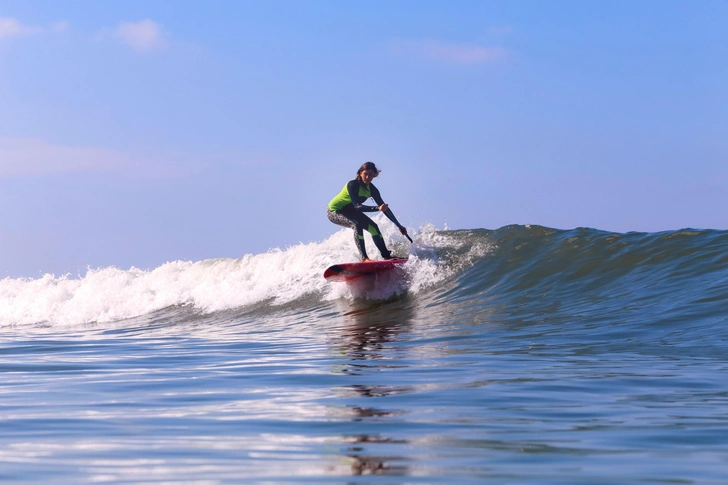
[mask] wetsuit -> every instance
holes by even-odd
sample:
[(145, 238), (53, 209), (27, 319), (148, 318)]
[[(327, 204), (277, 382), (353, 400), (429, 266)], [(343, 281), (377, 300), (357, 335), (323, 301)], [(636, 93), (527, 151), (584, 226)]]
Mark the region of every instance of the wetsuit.
[[(365, 247), (363, 231), (367, 230), (371, 235), (375, 244), (384, 258), (390, 258), (390, 252), (386, 247), (383, 237), (378, 227), (364, 212), (378, 212), (378, 207), (384, 204), (378, 189), (372, 184), (367, 185), (355, 178), (347, 183), (340, 193), (329, 202), (327, 213), (329, 220), (335, 224), (353, 229), (355, 233), (355, 243), (362, 259), (368, 259)], [(378, 206), (367, 206), (362, 204), (371, 196)]]

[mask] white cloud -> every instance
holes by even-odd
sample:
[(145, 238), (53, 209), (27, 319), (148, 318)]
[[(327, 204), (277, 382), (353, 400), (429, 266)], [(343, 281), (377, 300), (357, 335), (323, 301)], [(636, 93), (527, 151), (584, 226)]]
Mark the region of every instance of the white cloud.
[(420, 41), (399, 41), (394, 44), (396, 52), (401, 55), (414, 56), (426, 59), (461, 64), (470, 64), (492, 62), (506, 57), (507, 53), (505, 49), (498, 47), (489, 47), (473, 44), (466, 44), (446, 43), (430, 40), (422, 40)]
[(10, 17), (0, 17), (0, 39), (33, 35), (43, 32), (45, 30), (39, 27), (23, 25), (17, 19)]
[(119, 170), (139, 165), (138, 162), (123, 154), (103, 148), (65, 146), (49, 144), (38, 140), (6, 137), (0, 137), (0, 177), (25, 176), (37, 176), (69, 172), (108, 171)]
[(113, 35), (122, 42), (128, 45), (138, 52), (142, 53), (165, 48), (168, 44), (167, 35), (165, 31), (161, 25), (149, 19), (145, 19), (137, 22), (123, 22), (114, 30)]

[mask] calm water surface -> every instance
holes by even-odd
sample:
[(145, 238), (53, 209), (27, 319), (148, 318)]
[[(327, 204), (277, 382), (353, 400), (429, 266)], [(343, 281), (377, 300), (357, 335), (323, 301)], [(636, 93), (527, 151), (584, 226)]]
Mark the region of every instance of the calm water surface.
[[(20, 303), (29, 305), (22, 315), (34, 315), (45, 289), (35, 289), (36, 300), (23, 303), (20, 295), (39, 280), (3, 280), (0, 297), (6, 311), (0, 333), (0, 480), (10, 483), (326, 483), (349, 484), (486, 483), (581, 484), (728, 483), (728, 232), (688, 231), (653, 234), (614, 234), (591, 230), (557, 231), (539, 227), (512, 226), (494, 231), (440, 231), (413, 253), (405, 288), (397, 287), (380, 299), (298, 283), (302, 292), (284, 302), (264, 293), (262, 300), (211, 310), (197, 301), (183, 301), (132, 317), (75, 321), (56, 307), (44, 320), (17, 317)], [(126, 297), (104, 303), (117, 312), (130, 300)], [(56, 278), (46, 286), (56, 292), (67, 283)], [(66, 302), (80, 297), (81, 288), (66, 291)], [(307, 249), (325, 255), (330, 249), (324, 244)], [(214, 287), (219, 302), (228, 283)], [(219, 276), (221, 268), (211, 263), (204, 267)], [(96, 281), (96, 294), (104, 294), (103, 282)]]

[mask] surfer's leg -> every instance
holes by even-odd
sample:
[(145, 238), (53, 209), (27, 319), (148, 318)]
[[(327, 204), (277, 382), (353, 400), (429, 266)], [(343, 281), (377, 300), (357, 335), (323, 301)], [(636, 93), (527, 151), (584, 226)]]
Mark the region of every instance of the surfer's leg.
[(373, 222), (369, 217), (362, 213), (358, 213), (356, 218), (359, 226), (365, 228), (371, 234), (373, 241), (383, 257), (387, 260), (391, 255), (390, 251), (387, 248), (383, 237), (376, 223)]
[(338, 225), (354, 230), (354, 238), (355, 244), (362, 260), (369, 259), (366, 252), (363, 233), (364, 227), (355, 219), (341, 213), (328, 210), (327, 215), (330, 221)]
[(384, 241), (383, 237), (381, 235), (377, 236), (373, 236), (373, 240), (374, 242), (381, 254), (384, 259), (388, 259), (391, 257), (391, 253), (387, 248)]
[(368, 256), (366, 252), (365, 243), (363, 233), (363, 229), (359, 226), (357, 226), (354, 237), (355, 239), (355, 244), (360, 254), (361, 260), (369, 260)]
[(374, 242), (381, 254), (384, 259), (390, 259), (391, 253), (387, 248), (383, 236), (380, 234), (377, 236), (372, 235), (373, 242)]

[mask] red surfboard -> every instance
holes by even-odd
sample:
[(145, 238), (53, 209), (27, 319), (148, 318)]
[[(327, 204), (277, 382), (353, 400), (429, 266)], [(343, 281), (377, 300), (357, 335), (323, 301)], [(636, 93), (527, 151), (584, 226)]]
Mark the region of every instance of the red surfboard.
[(343, 263), (332, 266), (326, 269), (323, 275), (326, 280), (331, 281), (344, 282), (356, 279), (366, 275), (376, 274), (376, 273), (390, 270), (405, 263), (408, 259), (391, 259), (389, 260)]

